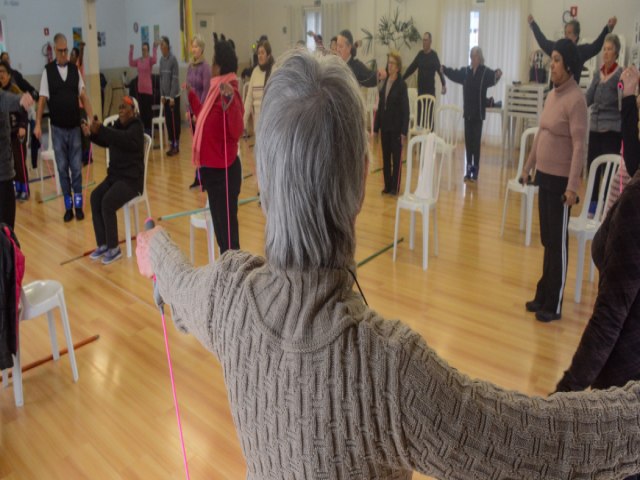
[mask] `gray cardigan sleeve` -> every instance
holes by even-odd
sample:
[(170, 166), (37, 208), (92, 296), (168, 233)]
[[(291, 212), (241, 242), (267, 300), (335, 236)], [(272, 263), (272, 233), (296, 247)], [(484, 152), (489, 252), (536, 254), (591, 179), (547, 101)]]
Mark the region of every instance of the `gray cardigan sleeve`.
[(547, 398), (527, 396), (516, 392), (504, 390), (489, 383), (470, 379), (447, 364), (416, 334), (404, 346), (399, 363), (401, 372), (399, 404), (404, 441), (403, 450), (408, 464), (416, 470), (435, 477), (452, 479), (473, 478), (477, 480), (502, 478), (535, 479), (582, 479), (621, 478), (640, 472), (640, 382), (631, 382), (623, 388), (579, 393), (558, 393)]
[(20, 95), (14, 94), (0, 89), (0, 112), (14, 112), (20, 110)]

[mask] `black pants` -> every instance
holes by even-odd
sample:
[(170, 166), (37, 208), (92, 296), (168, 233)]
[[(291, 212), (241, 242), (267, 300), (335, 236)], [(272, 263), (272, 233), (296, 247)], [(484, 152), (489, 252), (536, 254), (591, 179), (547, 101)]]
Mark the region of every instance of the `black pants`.
[[(620, 154), (622, 137), (620, 132), (611, 131), (601, 132), (590, 131), (589, 136), (588, 156), (587, 158), (589, 172), (593, 162), (598, 156), (606, 154)], [(603, 168), (602, 166), (596, 173), (594, 180), (594, 185), (590, 201), (597, 201), (598, 197)], [(610, 177), (606, 182), (611, 181)]]
[(536, 290), (535, 301), (543, 305), (543, 311), (561, 314), (564, 286), (565, 288), (568, 259), (568, 225), (570, 214), (570, 207), (564, 206), (561, 196), (565, 193), (568, 182), (568, 178), (548, 174), (538, 171), (536, 175), (536, 183), (539, 187), (539, 217), (541, 241), (544, 248), (543, 271)]
[(13, 180), (6, 180), (4, 181), (0, 181), (0, 223), (4, 223), (8, 225), (14, 230), (15, 225), (16, 203)]
[(401, 135), (399, 132), (388, 132), (382, 131), (381, 136), (381, 141), (383, 160), (384, 191), (395, 194), (400, 191), (401, 173), (401, 154), (402, 150)]
[(134, 198), (139, 194), (132, 182), (122, 180), (118, 180), (107, 177), (91, 194), (90, 200), (91, 204), (93, 223), (97, 246), (107, 245), (109, 249), (117, 247), (119, 243), (118, 236), (117, 218), (116, 213), (124, 204)]
[(152, 120), (153, 116), (152, 111), (153, 96), (150, 94), (146, 94), (138, 93), (138, 99), (140, 111), (140, 116), (143, 122), (145, 132), (150, 134), (152, 126)]
[[(242, 169), (240, 161), (237, 156), (235, 160), (227, 169), (200, 167), (200, 174), (203, 187), (207, 192), (216, 239), (220, 249), (221, 254), (230, 248), (239, 250), (238, 205), (238, 198), (240, 191), (242, 179)], [(228, 172), (228, 196), (227, 198), (226, 176)], [(229, 236), (231, 243), (229, 248)], [(227, 218), (227, 207), (229, 214)]]
[(467, 174), (468, 175), (474, 178), (478, 178), (480, 156), (483, 121), (482, 119), (475, 120), (465, 119), (464, 125), (465, 127), (465, 144), (466, 152)]
[(27, 158), (26, 143), (21, 142), (17, 136), (12, 134), (11, 137), (11, 146), (14, 159), (15, 177), (15, 181), (28, 185), (29, 180), (26, 162)]
[(180, 97), (176, 97), (174, 100), (174, 106), (170, 106), (169, 100), (165, 100), (164, 113), (165, 111), (165, 120), (169, 138), (172, 148), (179, 149), (179, 143), (181, 127), (180, 118)]

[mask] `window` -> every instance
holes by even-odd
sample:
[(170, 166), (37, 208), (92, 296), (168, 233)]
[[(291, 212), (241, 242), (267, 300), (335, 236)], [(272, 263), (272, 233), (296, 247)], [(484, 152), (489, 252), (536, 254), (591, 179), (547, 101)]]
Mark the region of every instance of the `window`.
[(311, 31), (317, 34), (322, 34), (322, 29), (321, 12), (319, 8), (306, 8), (305, 11), (305, 30), (306, 44), (307, 48), (311, 51), (315, 51), (316, 45), (313, 37), (307, 35), (307, 32)]
[(479, 23), (480, 11), (470, 11), (470, 18), (469, 41), (469, 50), (474, 47), (478, 46), (479, 30)]

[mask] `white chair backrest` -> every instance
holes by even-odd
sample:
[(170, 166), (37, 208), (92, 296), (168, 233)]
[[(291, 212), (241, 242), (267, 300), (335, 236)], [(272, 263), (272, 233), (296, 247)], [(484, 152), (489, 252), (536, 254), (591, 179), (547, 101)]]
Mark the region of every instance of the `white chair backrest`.
[(416, 115), (419, 115), (416, 119), (416, 127), (419, 128), (426, 129), (430, 128), (433, 124), (433, 120), (435, 105), (436, 100), (434, 96), (430, 95), (421, 95), (417, 97), (416, 104)]
[(148, 134), (144, 134), (144, 177), (143, 190), (140, 194), (144, 195), (146, 191), (147, 180), (148, 174), (148, 161), (152, 144), (152, 139)]
[(164, 102), (162, 101), (160, 101), (160, 105), (159, 112), (157, 118), (164, 119)]
[(43, 145), (41, 149), (51, 152), (53, 152), (53, 132), (50, 118), (47, 118), (48, 134), (47, 141), (47, 145), (46, 150)]
[(438, 132), (438, 136), (441, 137), (445, 144), (449, 146), (455, 146), (458, 141), (458, 134), (463, 112), (461, 108), (456, 105), (446, 104), (437, 108), (437, 119), (436, 128)]
[(587, 221), (589, 205), (593, 190), (595, 181), (595, 176), (598, 169), (601, 165), (605, 165), (602, 170), (601, 181), (597, 203), (597, 207), (593, 220), (600, 222), (602, 221), (607, 198), (613, 182), (613, 178), (620, 166), (621, 160), (621, 156), (616, 154), (606, 154), (598, 157), (594, 160), (589, 170), (588, 181), (582, 208), (579, 218), (580, 223)]
[(410, 110), (410, 118), (414, 120), (415, 122), (415, 118), (417, 114), (417, 99), (418, 97), (417, 88), (408, 88), (408, 95)]
[(412, 194), (418, 198), (427, 200), (437, 198), (438, 193), (434, 175), (436, 162), (436, 135), (432, 133), (415, 136), (411, 139), (408, 146), (407, 155), (407, 166), (405, 178), (405, 195), (411, 193), (411, 188), (414, 165), (414, 152), (417, 147), (419, 154), (417, 175), (418, 175), (416, 188)]
[(519, 156), (518, 163), (515, 173), (515, 179), (519, 181), (525, 162), (525, 157), (527, 150), (527, 143), (530, 136), (533, 140), (539, 129), (539, 127), (531, 127), (522, 132), (520, 143), (520, 152)]
[(370, 111), (377, 109), (378, 103), (378, 91), (377, 87), (366, 88), (366, 102), (367, 110)]

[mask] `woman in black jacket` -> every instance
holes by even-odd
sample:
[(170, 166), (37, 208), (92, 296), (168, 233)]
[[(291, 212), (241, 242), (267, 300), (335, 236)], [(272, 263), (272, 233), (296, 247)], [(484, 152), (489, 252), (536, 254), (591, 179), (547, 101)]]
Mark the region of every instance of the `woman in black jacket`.
[(84, 123), (83, 129), (84, 135), (90, 135), (91, 142), (109, 149), (110, 161), (105, 180), (91, 193), (91, 205), (94, 230), (96, 238), (97, 248), (90, 256), (93, 261), (102, 257), (102, 264), (108, 264), (120, 258), (122, 254), (119, 246), (116, 213), (123, 205), (143, 192), (144, 184), (144, 126), (138, 115), (137, 107), (131, 97), (125, 96), (119, 108), (119, 118), (112, 127), (106, 127), (94, 119), (90, 127)]
[(465, 142), (467, 165), (465, 179), (473, 182), (477, 180), (479, 171), (479, 161), (483, 122), (486, 114), (486, 105), (485, 101), (488, 88), (494, 86), (502, 76), (502, 71), (498, 69), (494, 71), (485, 66), (482, 50), (478, 46), (471, 48), (470, 55), (471, 66), (456, 69), (458, 70), (442, 66), (442, 72), (452, 81), (463, 85), (463, 103), (465, 127)]
[(405, 143), (408, 130), (410, 112), (407, 86), (400, 74), (402, 67), (402, 60), (400, 54), (392, 51), (388, 56), (387, 69), (388, 75), (380, 91), (378, 107), (374, 125), (374, 133), (381, 131), (381, 140), (383, 160), (384, 188), (382, 194), (397, 195), (400, 189), (400, 176), (402, 144)]

